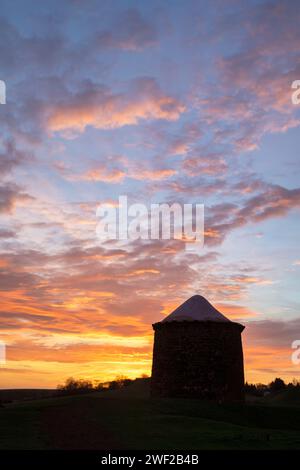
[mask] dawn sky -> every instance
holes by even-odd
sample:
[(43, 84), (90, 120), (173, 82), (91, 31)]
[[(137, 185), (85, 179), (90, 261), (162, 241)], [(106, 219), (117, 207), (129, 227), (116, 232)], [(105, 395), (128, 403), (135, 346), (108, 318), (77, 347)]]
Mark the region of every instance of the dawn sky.
[[(6, 105), (0, 105), (1, 140), (0, 145), (0, 340), (7, 345), (7, 363), (0, 367), (0, 388), (53, 387), (70, 376), (106, 380), (122, 374), (132, 378), (151, 371), (153, 333), (151, 325), (195, 293), (203, 295), (228, 317), (246, 325), (243, 335), (246, 379), (252, 382), (269, 382), (278, 375), (288, 381), (299, 377), (300, 367), (291, 362), (291, 343), (300, 338), (299, 248), (300, 170), (300, 105), (292, 104), (292, 82), (300, 79), (300, 3), (292, 1), (190, 1), (92, 1), (70, 0), (32, 1), (2, 0), (0, 11), (0, 79), (6, 82)], [(185, 243), (178, 240), (110, 241), (102, 244), (96, 237), (96, 209), (100, 203), (116, 204), (120, 195), (127, 195), (130, 203), (172, 202), (205, 204), (205, 245), (199, 254), (185, 252)]]

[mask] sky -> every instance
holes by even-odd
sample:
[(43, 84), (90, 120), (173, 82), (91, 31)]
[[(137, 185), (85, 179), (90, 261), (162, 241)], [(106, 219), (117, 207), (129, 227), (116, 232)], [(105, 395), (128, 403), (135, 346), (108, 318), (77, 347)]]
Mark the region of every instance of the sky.
[[(202, 294), (227, 317), (246, 326), (243, 335), (246, 380), (267, 383), (279, 376), (288, 381), (300, 378), (300, 365), (291, 363), (292, 342), (300, 338), (299, 246), (300, 172), (300, 105), (293, 105), (291, 84), (300, 78), (300, 4), (291, 0), (136, 1), (74, 0), (0, 0), (0, 79), (6, 83), (6, 105), (0, 105), (0, 341), (6, 345), (6, 363), (0, 366), (0, 388), (54, 387), (69, 377), (106, 381), (122, 374), (132, 378), (151, 373), (153, 335), (152, 326), (193, 294)], [(188, 253), (182, 240), (99, 240), (96, 235), (98, 204), (116, 204), (120, 195), (127, 195), (129, 203), (199, 203), (205, 206), (205, 245), (198, 253)]]

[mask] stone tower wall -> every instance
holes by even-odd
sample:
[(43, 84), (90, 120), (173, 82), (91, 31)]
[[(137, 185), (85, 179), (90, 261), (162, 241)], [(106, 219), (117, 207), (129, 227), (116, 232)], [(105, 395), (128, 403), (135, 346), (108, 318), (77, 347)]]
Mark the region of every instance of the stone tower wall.
[(243, 326), (237, 323), (229, 322), (209, 322), (187, 321), (157, 323), (152, 326), (155, 332), (153, 355), (153, 361), (151, 387), (151, 396), (170, 397), (191, 397), (216, 400), (220, 402), (229, 401), (242, 401), (244, 397), (243, 389), (244, 385), (243, 353), (242, 349), (241, 334)]

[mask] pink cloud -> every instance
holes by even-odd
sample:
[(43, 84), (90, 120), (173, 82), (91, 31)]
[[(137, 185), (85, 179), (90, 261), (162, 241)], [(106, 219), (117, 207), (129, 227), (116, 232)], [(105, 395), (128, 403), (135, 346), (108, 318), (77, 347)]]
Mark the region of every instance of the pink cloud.
[(113, 93), (106, 88), (102, 87), (91, 86), (84, 91), (74, 96), (69, 96), (69, 98), (61, 103), (49, 107), (46, 111), (48, 115), (47, 122), (47, 126), (50, 131), (68, 131), (83, 132), (88, 125), (100, 129), (111, 129), (136, 124), (141, 120), (152, 120), (163, 119), (171, 121), (176, 121), (185, 110), (185, 106), (177, 99), (167, 94), (163, 93), (155, 80), (151, 78), (142, 78), (135, 81), (129, 94)]
[(157, 43), (157, 32), (152, 24), (142, 17), (141, 13), (137, 9), (131, 8), (122, 13), (110, 30), (106, 30), (98, 33), (94, 39), (94, 43), (96, 47), (112, 48), (130, 51), (139, 51), (147, 47), (152, 46)]

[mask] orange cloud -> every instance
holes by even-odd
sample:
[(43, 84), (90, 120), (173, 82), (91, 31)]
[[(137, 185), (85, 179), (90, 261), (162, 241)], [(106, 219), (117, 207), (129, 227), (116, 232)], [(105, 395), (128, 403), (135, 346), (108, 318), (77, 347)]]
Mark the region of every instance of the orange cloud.
[(126, 177), (138, 180), (162, 180), (176, 174), (176, 170), (166, 169), (143, 169), (135, 170), (129, 168), (127, 172), (122, 170), (112, 169), (111, 170), (102, 165), (83, 174), (79, 175), (75, 177), (71, 177), (71, 179), (106, 182), (117, 183), (121, 181)]
[(47, 110), (48, 117), (47, 122), (47, 126), (50, 131), (63, 131), (70, 130), (78, 132), (83, 132), (88, 125), (100, 129), (110, 129), (122, 127), (126, 125), (135, 125), (142, 119), (148, 120), (163, 119), (171, 121), (176, 121), (185, 110), (185, 106), (177, 99), (163, 93), (155, 81), (149, 78), (135, 80), (134, 88), (129, 95), (119, 94), (113, 94), (106, 89), (93, 87), (75, 96), (71, 96), (68, 101), (53, 106)]
[(219, 302), (215, 304), (217, 309), (221, 311), (225, 316), (228, 316), (228, 318), (234, 321), (237, 319), (242, 321), (243, 318), (250, 318), (255, 317), (259, 314), (258, 313), (253, 311), (247, 307), (236, 304), (231, 304), (219, 303)]
[(75, 176), (70, 179), (77, 180), (97, 181), (117, 183), (123, 180), (126, 175), (125, 171), (120, 170), (116, 169), (108, 169), (103, 165), (96, 168), (92, 169), (81, 175)]

